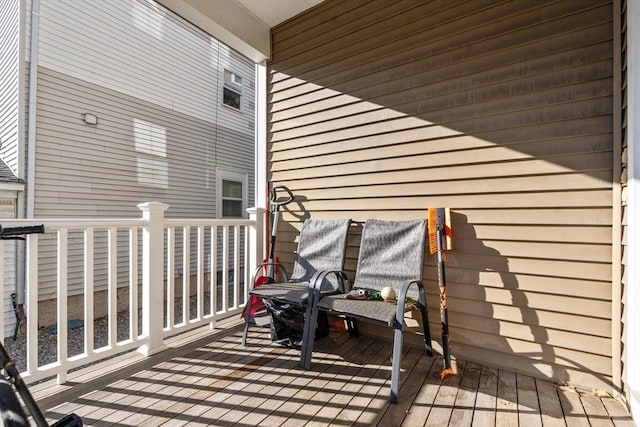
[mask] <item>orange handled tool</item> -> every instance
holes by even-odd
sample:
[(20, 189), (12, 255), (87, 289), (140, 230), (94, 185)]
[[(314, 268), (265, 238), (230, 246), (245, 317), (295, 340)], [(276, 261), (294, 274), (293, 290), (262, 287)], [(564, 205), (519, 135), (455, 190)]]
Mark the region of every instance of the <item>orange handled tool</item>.
[(451, 364), (449, 341), (448, 316), (447, 307), (445, 268), (445, 255), (444, 250), (451, 250), (451, 229), (450, 212), (448, 208), (428, 208), (428, 228), (429, 248), (430, 254), (437, 254), (437, 267), (440, 296), (440, 307), (442, 334), (442, 344), (444, 368), (440, 375), (442, 380), (449, 375), (454, 373)]

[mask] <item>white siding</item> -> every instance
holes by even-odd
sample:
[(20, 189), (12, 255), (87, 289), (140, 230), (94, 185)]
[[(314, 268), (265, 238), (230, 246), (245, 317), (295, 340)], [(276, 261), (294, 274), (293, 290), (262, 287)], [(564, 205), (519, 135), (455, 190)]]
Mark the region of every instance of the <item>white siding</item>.
[[(18, 169), (19, 115), (19, 47), (20, 1), (2, 1), (0, 5), (0, 156), (15, 174)], [(13, 242), (5, 242), (5, 252), (1, 254), (4, 271), (4, 293), (0, 297), (5, 329), (1, 338), (12, 335), (15, 322), (10, 296), (15, 290), (15, 254)], [(0, 191), (0, 218), (15, 218), (15, 192)]]
[[(15, 292), (15, 272), (16, 264), (15, 253), (16, 245), (15, 240), (0, 241), (3, 245), (4, 251), (0, 252), (0, 256), (2, 260), (4, 272), (4, 292), (1, 297), (2, 305), (2, 314), (4, 317), (4, 331), (0, 331), (4, 333), (0, 338), (1, 339), (5, 337), (13, 335), (15, 323), (15, 317), (11, 299), (11, 293)], [(11, 191), (0, 191), (0, 219), (15, 218), (15, 192)]]
[[(249, 188), (254, 188), (254, 64), (205, 33), (156, 5), (143, 1), (95, 2), (72, 0), (41, 0), (40, 18), (35, 208), (35, 217), (128, 217), (141, 215), (136, 204), (148, 201), (160, 201), (170, 204), (167, 217), (216, 218), (215, 171), (217, 167), (249, 175)], [(222, 65), (243, 78), (244, 109), (241, 113), (221, 104)], [(54, 295), (54, 248), (43, 241), (44, 256), (48, 263), (41, 275), (40, 299)], [(80, 292), (81, 270), (69, 273), (70, 283), (77, 281), (70, 293)], [(85, 112), (97, 116), (97, 125), (86, 124), (83, 120)], [(248, 199), (249, 207), (255, 203), (251, 192)]]
[[(199, 216), (212, 217), (215, 213), (215, 168), (219, 166), (244, 173), (253, 173), (253, 139), (225, 126), (209, 123), (140, 101), (125, 94), (113, 92), (42, 68), (39, 79), (38, 131), (36, 182), (36, 217), (55, 216), (137, 216), (139, 212), (135, 204), (150, 200), (162, 201), (170, 204), (169, 216)], [(98, 116), (98, 126), (87, 125), (81, 119), (86, 110)]]
[(19, 47), (20, 1), (5, 1), (0, 4), (0, 155), (15, 174), (18, 169), (18, 159), (19, 93)]
[[(216, 40), (157, 5), (140, 1), (101, 2), (72, 0), (45, 1), (41, 2), (40, 19), (40, 66), (105, 88), (115, 92), (125, 93), (148, 103), (209, 122), (215, 122), (219, 101), (218, 94), (219, 63), (230, 63), (240, 68), (239, 73), (248, 79), (254, 80), (250, 62), (224, 47)], [(242, 123), (237, 123), (237, 132), (249, 133), (248, 125), (254, 120), (250, 114)]]

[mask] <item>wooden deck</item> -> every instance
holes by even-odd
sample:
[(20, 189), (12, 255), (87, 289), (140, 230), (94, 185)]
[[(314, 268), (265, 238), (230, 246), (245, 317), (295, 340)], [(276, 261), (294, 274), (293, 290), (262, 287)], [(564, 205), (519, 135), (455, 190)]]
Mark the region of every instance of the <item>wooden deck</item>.
[(86, 426), (128, 425), (143, 426), (217, 425), (224, 426), (323, 426), (327, 425), (396, 426), (465, 426), (630, 426), (634, 425), (624, 407), (614, 399), (597, 397), (523, 375), (458, 361), (459, 374), (440, 381), (441, 359), (425, 357), (418, 349), (406, 348), (398, 405), (388, 405), (391, 345), (387, 342), (368, 338), (350, 338), (344, 333), (335, 333), (317, 342), (311, 371), (303, 371), (297, 365), (299, 352), (271, 344), (266, 328), (253, 328), (247, 348), (240, 345), (241, 330), (237, 321), (220, 330), (199, 330), (174, 339), (168, 350), (149, 358), (128, 355), (69, 375), (70, 384), (60, 386), (44, 383), (30, 388), (50, 423), (71, 412), (81, 415)]

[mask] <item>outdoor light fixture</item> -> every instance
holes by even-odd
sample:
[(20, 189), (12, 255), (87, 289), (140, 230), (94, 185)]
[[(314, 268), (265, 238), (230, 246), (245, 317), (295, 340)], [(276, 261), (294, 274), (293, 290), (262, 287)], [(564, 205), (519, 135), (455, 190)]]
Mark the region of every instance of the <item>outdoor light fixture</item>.
[(90, 125), (97, 125), (98, 119), (96, 115), (89, 113), (85, 113), (84, 116), (84, 122)]

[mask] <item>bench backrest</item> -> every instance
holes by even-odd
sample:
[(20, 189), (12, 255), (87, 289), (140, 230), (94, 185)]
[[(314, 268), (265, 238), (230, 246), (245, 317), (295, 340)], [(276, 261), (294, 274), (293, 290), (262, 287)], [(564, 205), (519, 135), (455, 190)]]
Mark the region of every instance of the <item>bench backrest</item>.
[[(351, 220), (347, 219), (333, 220), (319, 220), (307, 219), (304, 223), (301, 232), (294, 266), (290, 281), (297, 282), (310, 281), (314, 274), (319, 271), (343, 271), (346, 249), (347, 236)], [(327, 286), (337, 285), (336, 279), (331, 278)]]
[(426, 220), (394, 221), (375, 220), (371, 219), (366, 222), (363, 228), (355, 280), (353, 286), (371, 289), (378, 291), (387, 286), (393, 287), (397, 291), (403, 283), (413, 280), (422, 280), (423, 272), (424, 255), (426, 243)]

